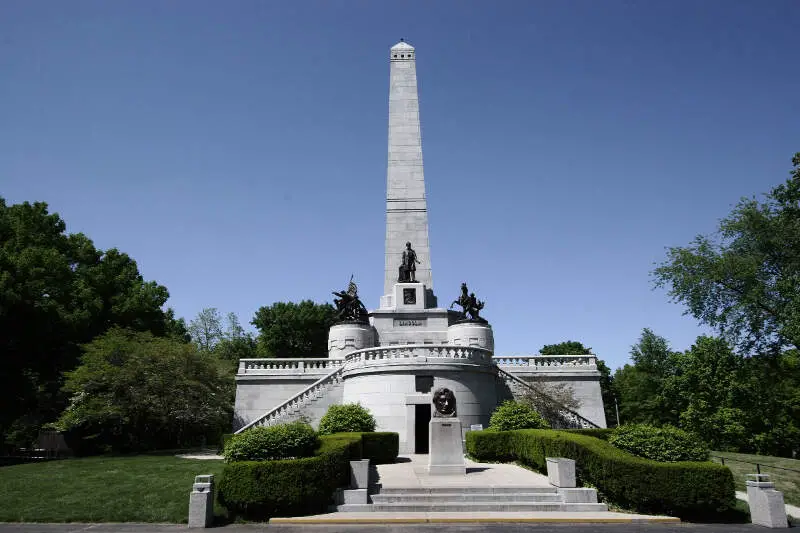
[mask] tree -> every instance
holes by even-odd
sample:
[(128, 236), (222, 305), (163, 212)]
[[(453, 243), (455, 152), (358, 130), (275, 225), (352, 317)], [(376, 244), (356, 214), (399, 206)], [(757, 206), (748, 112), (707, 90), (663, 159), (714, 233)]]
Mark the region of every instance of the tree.
[(258, 356), (257, 349), (257, 344), (252, 335), (244, 331), (239, 322), (237, 315), (231, 312), (226, 317), (227, 326), (222, 338), (217, 344), (214, 350), (215, 355), (220, 359), (236, 363), (241, 359), (254, 358)]
[(679, 407), (675, 405), (674, 398), (665, 393), (664, 385), (668, 377), (674, 374), (676, 353), (671, 350), (667, 341), (645, 327), (637, 343), (631, 347), (631, 357), (633, 365), (626, 364), (623, 368), (617, 370), (613, 378), (613, 386), (619, 399), (620, 417), (623, 423), (643, 423), (657, 425), (670, 424), (678, 426)]
[(584, 347), (584, 346), (581, 342), (568, 340), (557, 344), (545, 345), (541, 348), (540, 353), (542, 355), (592, 355), (591, 348)]
[(191, 337), (201, 350), (207, 351), (211, 351), (223, 337), (222, 321), (222, 317), (217, 308), (204, 308), (198, 314), (189, 324), (189, 332)]
[(330, 304), (317, 304), (309, 300), (304, 300), (299, 303), (287, 302), (278, 302), (268, 307), (260, 307), (251, 323), (259, 330), (258, 341), (260, 351), (270, 357), (286, 358), (297, 357), (327, 357), (327, 341), (329, 328), (335, 323), (336, 311)]
[(165, 336), (175, 319), (161, 309), (168, 297), (167, 289), (157, 283), (144, 281), (133, 259), (116, 249), (104, 251), (96, 249), (91, 240), (82, 234), (66, 234), (64, 221), (56, 214), (50, 214), (46, 203), (25, 203), (8, 206), (0, 197), (0, 333), (0, 406), (0, 440), (12, 433), (19, 436), (21, 445), (27, 444), (36, 433), (39, 424), (54, 419), (63, 407), (63, 395), (59, 392), (62, 372), (76, 367), (81, 346), (115, 325)]
[[(609, 425), (616, 425), (615, 396), (613, 386), (613, 377), (610, 370), (603, 360), (597, 358), (597, 368), (600, 374), (600, 386), (606, 420)], [(591, 348), (584, 346), (581, 342), (568, 340), (557, 344), (552, 344), (543, 346), (540, 351), (540, 355), (592, 355)]]
[(714, 329), (745, 353), (779, 353), (787, 347), (800, 348), (800, 152), (794, 155), (790, 179), (770, 191), (763, 202), (743, 198), (729, 216), (721, 221), (717, 233), (712, 237), (698, 235), (688, 247), (673, 247), (668, 250), (668, 259), (653, 271), (656, 287), (668, 287), (671, 300), (685, 304), (688, 313)]
[(229, 427), (231, 419), (233, 386), (232, 379), (224, 374), (212, 356), (176, 339), (155, 337), (151, 334), (114, 328), (85, 346), (80, 366), (66, 373), (64, 391), (70, 395), (70, 402), (55, 424), (56, 428), (65, 432), (70, 447), (80, 453), (145, 450), (180, 447), (201, 444), (204, 439), (215, 440)]

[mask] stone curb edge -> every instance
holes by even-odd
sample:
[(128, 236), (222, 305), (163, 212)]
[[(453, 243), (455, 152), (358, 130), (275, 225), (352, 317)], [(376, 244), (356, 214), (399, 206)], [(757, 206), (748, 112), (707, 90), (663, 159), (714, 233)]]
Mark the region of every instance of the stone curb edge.
[(680, 519), (675, 517), (639, 518), (566, 518), (545, 517), (537, 518), (505, 517), (477, 517), (471, 518), (467, 517), (459, 518), (454, 517), (418, 518), (371, 518), (367, 517), (349, 518), (316, 518), (288, 517), (280, 518), (276, 517), (269, 520), (269, 523), (282, 524), (344, 524), (397, 523), (486, 523), (490, 522), (513, 523), (645, 523), (681, 523)]

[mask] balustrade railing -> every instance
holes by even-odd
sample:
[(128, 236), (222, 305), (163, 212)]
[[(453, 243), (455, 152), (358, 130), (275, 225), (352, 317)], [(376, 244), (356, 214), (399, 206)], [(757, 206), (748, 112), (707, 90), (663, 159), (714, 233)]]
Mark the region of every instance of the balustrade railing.
[(597, 359), (595, 355), (557, 355), (553, 356), (535, 355), (524, 355), (522, 356), (494, 356), (493, 359), (498, 366), (505, 367), (531, 367), (535, 369), (576, 368), (583, 368), (592, 369), (596, 368), (597, 363)]
[(348, 363), (368, 363), (372, 362), (421, 358), (432, 358), (462, 360), (491, 364), (492, 360), (492, 351), (472, 346), (436, 345), (425, 344), (421, 345), (391, 345), (362, 349), (347, 354), (345, 358)]
[(342, 366), (346, 362), (342, 359), (314, 358), (261, 358), (259, 359), (240, 359), (238, 373), (239, 375), (256, 374), (302, 373), (319, 373), (331, 370)]

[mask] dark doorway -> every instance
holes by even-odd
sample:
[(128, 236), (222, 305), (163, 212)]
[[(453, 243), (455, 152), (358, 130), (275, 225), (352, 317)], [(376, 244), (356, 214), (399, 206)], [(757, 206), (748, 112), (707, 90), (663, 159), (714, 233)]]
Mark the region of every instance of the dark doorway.
[(431, 419), (431, 404), (417, 404), (415, 407), (415, 454), (425, 454), (429, 453), (429, 423)]

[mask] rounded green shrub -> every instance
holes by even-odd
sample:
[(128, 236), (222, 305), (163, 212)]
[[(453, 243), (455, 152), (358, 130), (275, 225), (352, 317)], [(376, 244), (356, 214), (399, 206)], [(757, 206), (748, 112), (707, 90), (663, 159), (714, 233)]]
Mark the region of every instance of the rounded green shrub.
[(496, 408), (491, 417), (490, 422), (489, 429), (501, 431), (505, 431), (523, 429), (542, 429), (549, 428), (548, 424), (541, 416), (541, 415), (529, 406), (512, 400), (508, 400)]
[(661, 462), (696, 461), (706, 461), (709, 457), (709, 451), (705, 444), (688, 432), (671, 426), (656, 427), (644, 424), (632, 424), (618, 427), (612, 433), (608, 440), (611, 445), (637, 456)]
[(331, 405), (326, 413), (321, 419), (319, 427), (319, 434), (324, 435), (336, 433), (351, 432), (374, 432), (376, 425), (375, 420), (371, 413), (365, 408), (358, 404), (345, 404), (343, 405)]
[(294, 422), (272, 426), (252, 428), (230, 439), (225, 446), (223, 453), (226, 462), (243, 461), (258, 461), (310, 457), (318, 446), (318, 438), (316, 433), (310, 425), (300, 422)]

